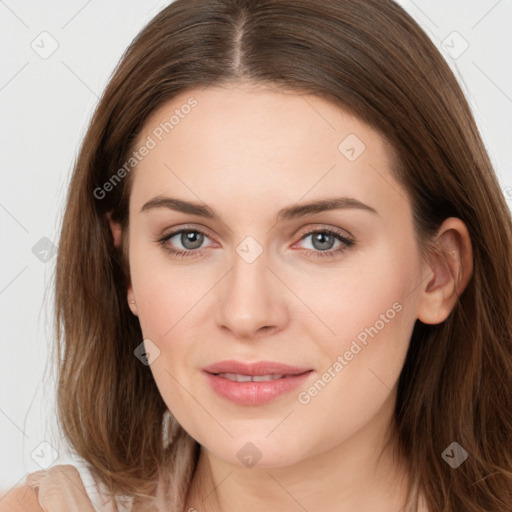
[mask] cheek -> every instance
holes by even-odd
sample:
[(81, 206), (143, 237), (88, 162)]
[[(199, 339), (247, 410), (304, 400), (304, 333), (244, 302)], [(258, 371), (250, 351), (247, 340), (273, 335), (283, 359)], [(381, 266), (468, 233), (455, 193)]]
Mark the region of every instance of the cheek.
[(164, 340), (170, 337), (175, 326), (182, 328), (193, 315), (189, 315), (213, 285), (215, 280), (210, 267), (206, 265), (182, 265), (171, 259), (163, 248), (148, 247), (145, 251), (142, 243), (135, 242), (132, 246), (130, 258), (131, 285), (137, 302), (138, 316), (144, 337), (159, 340)]
[(419, 259), (410, 256), (415, 254), (413, 244), (410, 240), (399, 246), (392, 244), (378, 248), (359, 257), (356, 262), (340, 267), (339, 273), (332, 275), (315, 294), (310, 295), (311, 305), (321, 319), (334, 333), (330, 333), (317, 320), (314, 325), (308, 320), (301, 328), (308, 331), (322, 353), (322, 366), (320, 370), (320, 381), (314, 388), (304, 389), (303, 402), (314, 401), (319, 409), (329, 408), (329, 404), (336, 403), (340, 404), (338, 411), (340, 422), (347, 409), (357, 417), (364, 418), (377, 409), (389, 395), (401, 372), (416, 319), (415, 294), (419, 272)]
[(408, 278), (402, 273), (400, 279), (394, 281), (388, 273), (389, 282), (378, 289), (363, 286), (354, 288), (354, 293), (346, 296), (347, 302), (331, 305), (326, 319), (337, 334), (328, 339), (316, 336), (317, 346), (323, 356), (317, 379), (297, 392), (298, 415), (303, 419), (302, 428), (312, 432), (324, 431), (324, 439), (321, 443), (324, 448), (356, 433), (371, 421), (393, 397), (396, 384), (402, 370), (414, 324), (416, 320), (413, 295), (405, 282)]
[[(336, 342), (323, 347), (327, 356), (317, 380), (312, 383), (310, 387), (302, 389), (297, 397), (301, 409), (301, 413), (311, 430), (323, 428), (326, 438), (336, 442), (340, 437), (347, 438), (368, 424), (382, 409), (385, 403), (394, 398), (394, 391), (404, 363), (415, 320), (414, 309), (411, 304), (404, 300), (394, 302), (391, 308), (386, 308), (388, 302), (383, 301), (384, 309), (377, 305), (374, 310), (377, 314), (366, 315), (363, 329), (356, 328), (357, 334), (353, 336), (340, 336)], [(381, 311), (384, 316), (384, 320), (379, 317)]]
[(349, 257), (335, 269), (309, 274), (297, 272), (294, 281), (297, 295), (304, 298), (306, 303), (318, 318), (313, 318), (309, 313), (303, 316), (304, 320), (303, 328), (309, 330), (315, 339), (325, 340), (325, 347), (329, 352), (349, 350), (352, 339), (358, 339), (364, 344), (366, 339), (380, 338), (380, 345), (386, 344), (387, 338), (396, 338), (404, 321), (409, 327), (411, 314), (406, 307), (415, 296), (413, 292), (417, 286), (420, 266), (417, 259), (411, 256), (414, 247), (411, 241), (405, 241), (401, 246), (391, 243), (378, 243), (370, 250), (361, 251)]

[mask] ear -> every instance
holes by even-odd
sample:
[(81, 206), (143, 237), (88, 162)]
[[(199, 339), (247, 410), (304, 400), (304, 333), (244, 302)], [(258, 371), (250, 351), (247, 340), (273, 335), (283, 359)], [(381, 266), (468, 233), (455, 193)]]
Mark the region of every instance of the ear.
[[(121, 246), (123, 230), (121, 225), (119, 222), (112, 219), (112, 212), (110, 211), (106, 213), (107, 220), (108, 219), (113, 239), (114, 245), (118, 249), (122, 250)], [(128, 304), (133, 314), (137, 317), (137, 308), (134, 296), (131, 280), (130, 281), (127, 288), (127, 298)]]
[(451, 216), (443, 222), (433, 242), (435, 249), (434, 253), (429, 257), (429, 261), (424, 263), (423, 272), (424, 278), (418, 304), (418, 319), (426, 324), (437, 324), (442, 322), (447, 318), (454, 307), (469, 281), (473, 271), (473, 256), (470, 236), (466, 226), (462, 220)]
[(120, 223), (119, 222), (112, 219), (112, 213), (113, 212), (109, 211), (105, 214), (109, 222), (113, 238), (115, 248), (120, 248), (122, 233), (122, 228)]

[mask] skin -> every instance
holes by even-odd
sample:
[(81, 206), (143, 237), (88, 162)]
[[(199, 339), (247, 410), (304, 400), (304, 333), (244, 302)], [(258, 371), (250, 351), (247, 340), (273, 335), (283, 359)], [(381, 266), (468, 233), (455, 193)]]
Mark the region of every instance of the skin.
[[(190, 90), (164, 105), (148, 119), (137, 141), (141, 146), (157, 125), (193, 96), (199, 103), (134, 169), (128, 229), (130, 280), (127, 298), (133, 313), (139, 318), (144, 339), (150, 339), (161, 352), (149, 367), (167, 406), (187, 432), (203, 446), (185, 509), (231, 512), (243, 508), (253, 511), (398, 511), (405, 505), (408, 480), (405, 461), (394, 459), (389, 449), (382, 450), (395, 406), (397, 384), (416, 319), (433, 324), (445, 321), (466, 285), (472, 270), (470, 237), (462, 220), (446, 218), (434, 241), (444, 254), (423, 262), (413, 228), (411, 206), (406, 192), (392, 176), (390, 147), (381, 136), (364, 123), (321, 98), (247, 84)], [(248, 361), (272, 360), (314, 369), (305, 385), (262, 406), (237, 405), (217, 395), (209, 386), (200, 368), (226, 358)], [(297, 393), (308, 390), (351, 346), (352, 341), (397, 303), (402, 307), (307, 405), (299, 402)], [(377, 214), (361, 209), (337, 209), (276, 223), (275, 216), (280, 208), (334, 196), (352, 197), (377, 210)], [(221, 216), (219, 221), (162, 208), (140, 212), (145, 203), (159, 194), (207, 204)], [(357, 243), (330, 257), (316, 258), (312, 255), (344, 246), (336, 237), (315, 245), (311, 231), (333, 228)], [(206, 235), (198, 250), (184, 246), (179, 234), (162, 246), (155, 239), (183, 228), (202, 230)], [(350, 134), (355, 134), (367, 148), (352, 162), (337, 147)], [(247, 235), (253, 237), (263, 252), (250, 264), (235, 251)], [(245, 467), (236, 454), (249, 441), (261, 451), (261, 459), (252, 467)], [(191, 251), (191, 257), (173, 258), (165, 247)], [(121, 243), (121, 226), (110, 221), (115, 244)]]

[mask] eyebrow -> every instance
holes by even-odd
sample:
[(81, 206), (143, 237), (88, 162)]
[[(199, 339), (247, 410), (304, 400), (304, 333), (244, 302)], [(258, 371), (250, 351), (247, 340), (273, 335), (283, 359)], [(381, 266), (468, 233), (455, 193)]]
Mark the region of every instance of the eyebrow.
[[(293, 205), (282, 209), (276, 214), (276, 221), (289, 220), (327, 211), (341, 209), (357, 209), (379, 215), (375, 209), (354, 198), (344, 197), (331, 197), (297, 205)], [(141, 209), (140, 213), (154, 209), (165, 208), (184, 213), (209, 218), (215, 220), (220, 221), (220, 217), (210, 208), (207, 205), (166, 196), (156, 196), (144, 204)]]

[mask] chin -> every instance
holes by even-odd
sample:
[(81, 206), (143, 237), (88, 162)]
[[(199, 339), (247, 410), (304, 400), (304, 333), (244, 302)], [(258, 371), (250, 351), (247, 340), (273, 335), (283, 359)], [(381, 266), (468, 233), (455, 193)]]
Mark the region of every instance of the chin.
[(265, 438), (268, 434), (268, 429), (265, 434), (261, 436), (253, 435), (244, 435), (236, 436), (223, 446), (219, 446), (218, 442), (206, 443), (202, 445), (217, 457), (232, 465), (242, 468), (276, 468), (289, 466), (301, 461), (308, 456), (305, 450), (304, 441), (298, 436), (294, 436), (292, 440), (288, 435), (288, 440), (275, 434), (271, 434), (269, 438)]

